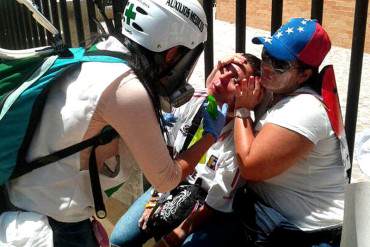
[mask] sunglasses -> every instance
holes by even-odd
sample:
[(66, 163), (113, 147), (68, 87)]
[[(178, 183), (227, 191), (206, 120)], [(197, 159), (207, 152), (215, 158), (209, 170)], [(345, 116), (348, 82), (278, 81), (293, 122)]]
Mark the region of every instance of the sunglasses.
[(292, 69), (297, 68), (299, 67), (295, 66), (293, 62), (287, 61), (279, 60), (270, 56), (264, 48), (261, 55), (262, 61), (262, 63), (267, 64), (272, 67), (272, 69), (276, 72), (280, 74), (282, 74)]

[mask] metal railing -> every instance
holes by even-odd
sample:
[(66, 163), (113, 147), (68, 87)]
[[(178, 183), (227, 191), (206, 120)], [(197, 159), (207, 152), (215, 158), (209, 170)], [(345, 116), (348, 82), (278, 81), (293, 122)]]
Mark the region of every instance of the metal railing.
[[(54, 38), (32, 19), (31, 15), (25, 7), (20, 5), (14, 0), (0, 0), (0, 47), (8, 49), (24, 49), (43, 45), (52, 44)], [(92, 0), (34, 0), (34, 2), (39, 8), (42, 13), (61, 31), (64, 43), (68, 46), (72, 46), (71, 31), (70, 25), (75, 25), (78, 44), (84, 46), (86, 38), (84, 29), (88, 28), (88, 38), (97, 34), (97, 25), (93, 20), (97, 15), (97, 11)], [(357, 120), (357, 116), (363, 59), (366, 29), (368, 5), (368, 0), (356, 0), (352, 43), (351, 58), (345, 119), (345, 131), (347, 136), (351, 161), (352, 161)], [(208, 38), (205, 50), (205, 75), (209, 74), (213, 67), (214, 54), (213, 41), (213, 9), (215, 5), (215, 0), (204, 0), (203, 5), (207, 15), (208, 27)], [(245, 52), (246, 28), (246, 0), (236, 0), (236, 18), (235, 23), (236, 41), (236, 52)], [(282, 24), (283, 8), (283, 0), (272, 0), (271, 27), (271, 33), (275, 32)], [(109, 0), (108, 2), (112, 5), (113, 18), (113, 22), (117, 30), (122, 28), (121, 20), (123, 12), (124, 0)], [(311, 9), (311, 18), (317, 19), (321, 24), (323, 17), (323, 0), (312, 0)], [(68, 8), (72, 4), (74, 19), (73, 24), (69, 20), (71, 17)], [(88, 18), (84, 21), (82, 13), (82, 8), (86, 9)]]

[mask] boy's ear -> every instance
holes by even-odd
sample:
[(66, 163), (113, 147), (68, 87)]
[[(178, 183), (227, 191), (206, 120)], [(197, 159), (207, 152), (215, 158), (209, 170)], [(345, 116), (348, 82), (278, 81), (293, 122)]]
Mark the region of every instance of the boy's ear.
[(174, 61), (176, 59), (178, 52), (178, 48), (176, 47), (172, 47), (174, 48), (170, 48), (166, 53), (165, 57), (165, 61), (166, 63), (170, 63)]

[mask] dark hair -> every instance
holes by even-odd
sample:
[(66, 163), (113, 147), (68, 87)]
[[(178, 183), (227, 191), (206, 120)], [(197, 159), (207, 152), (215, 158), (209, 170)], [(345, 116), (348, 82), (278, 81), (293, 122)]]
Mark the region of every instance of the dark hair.
[(313, 90), (320, 95), (321, 95), (321, 91), (322, 83), (320, 77), (320, 75), (318, 71), (318, 67), (313, 67), (315, 66), (308, 65), (298, 60), (297, 62), (298, 66), (298, 72), (302, 73), (306, 70), (310, 70), (312, 71), (312, 75), (301, 85), (304, 86), (309, 87)]
[(249, 63), (253, 70), (253, 75), (256, 76), (260, 76), (261, 74), (261, 59), (251, 54), (247, 53), (243, 53), (242, 56), (246, 58), (247, 62)]
[(129, 66), (134, 72), (148, 93), (151, 99), (160, 128), (163, 134), (168, 132), (165, 127), (162, 114), (160, 101), (158, 92), (158, 88), (156, 84), (159, 78), (161, 71), (160, 65), (156, 61), (161, 55), (164, 56), (164, 53), (156, 53), (151, 51), (124, 37), (122, 42), (129, 52), (130, 58), (127, 62)]

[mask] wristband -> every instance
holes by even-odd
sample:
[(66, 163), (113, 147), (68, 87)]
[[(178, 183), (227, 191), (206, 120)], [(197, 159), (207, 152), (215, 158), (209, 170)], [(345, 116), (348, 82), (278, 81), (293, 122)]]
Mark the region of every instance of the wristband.
[(147, 209), (153, 208), (156, 204), (157, 203), (149, 201), (145, 206), (146, 210)]
[(235, 109), (234, 112), (234, 116), (240, 118), (246, 118), (250, 117), (250, 110), (249, 110), (245, 108), (237, 108), (239, 109)]

